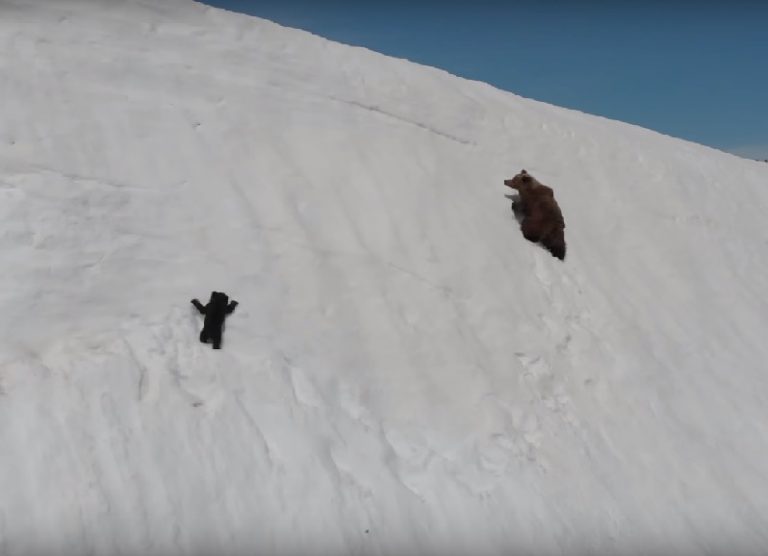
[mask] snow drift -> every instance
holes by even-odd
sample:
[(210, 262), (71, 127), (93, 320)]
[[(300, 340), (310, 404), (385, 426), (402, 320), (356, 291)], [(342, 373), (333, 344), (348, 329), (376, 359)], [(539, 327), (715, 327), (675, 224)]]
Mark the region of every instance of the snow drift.
[[(632, 554), (636, 553), (761, 554), (768, 552), (768, 343), (765, 338), (768, 315), (768, 166), (620, 123), (550, 106), (438, 71), (187, 1), (3, 0), (0, 4), (0, 269), (0, 550), (1, 554)], [(563, 264), (521, 236), (502, 182), (524, 168), (553, 188), (565, 216), (568, 257)], [(220, 352), (198, 342), (201, 320), (188, 301), (216, 289), (239, 300)]]

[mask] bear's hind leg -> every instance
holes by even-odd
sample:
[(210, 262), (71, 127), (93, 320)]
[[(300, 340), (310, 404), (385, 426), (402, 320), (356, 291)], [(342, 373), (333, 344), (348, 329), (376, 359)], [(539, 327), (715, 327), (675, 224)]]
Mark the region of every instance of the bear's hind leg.
[(565, 257), (565, 245), (554, 245), (548, 247), (548, 248), (552, 255), (562, 261)]
[(553, 256), (561, 260), (564, 260), (566, 252), (566, 247), (563, 230), (555, 229), (541, 242), (550, 252)]
[(221, 331), (215, 331), (217, 332), (213, 333), (211, 338), (212, 340), (213, 345), (213, 349), (221, 349), (221, 345), (222, 337)]
[(201, 343), (208, 343), (209, 339), (210, 339), (205, 329), (203, 329), (200, 334), (199, 338)]

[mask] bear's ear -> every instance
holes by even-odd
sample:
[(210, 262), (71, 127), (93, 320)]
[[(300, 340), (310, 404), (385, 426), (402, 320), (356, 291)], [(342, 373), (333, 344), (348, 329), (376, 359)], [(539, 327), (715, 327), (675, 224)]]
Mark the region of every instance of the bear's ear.
[(521, 172), (522, 175), (526, 175), (528, 174), (526, 170), (524, 169), (522, 169)]
[(531, 176), (527, 174), (526, 174), (522, 176), (521, 179), (524, 183), (530, 183), (532, 180)]

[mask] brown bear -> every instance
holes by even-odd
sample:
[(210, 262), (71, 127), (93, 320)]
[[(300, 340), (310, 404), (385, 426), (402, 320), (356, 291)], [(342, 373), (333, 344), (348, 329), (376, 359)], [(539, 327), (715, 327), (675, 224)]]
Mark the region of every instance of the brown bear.
[(532, 242), (539, 243), (549, 250), (553, 256), (561, 260), (565, 259), (566, 247), (564, 236), (565, 223), (560, 209), (554, 197), (553, 190), (549, 187), (541, 183), (523, 169), (519, 174), (510, 179), (504, 181), (505, 185), (518, 191), (519, 195), (513, 204), (513, 210), (521, 219), (521, 229), (525, 238)]

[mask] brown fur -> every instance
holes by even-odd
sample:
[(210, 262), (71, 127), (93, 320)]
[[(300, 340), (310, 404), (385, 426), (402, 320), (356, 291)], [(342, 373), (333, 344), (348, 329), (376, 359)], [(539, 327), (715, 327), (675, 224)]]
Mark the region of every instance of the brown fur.
[(523, 170), (511, 179), (503, 181), (505, 185), (519, 192), (519, 196), (513, 205), (514, 211), (522, 217), (521, 229), (525, 238), (532, 242), (539, 243), (549, 250), (553, 255), (561, 260), (565, 258), (566, 248), (564, 233), (565, 223), (560, 209), (554, 197), (553, 190)]

